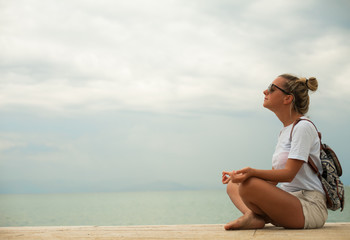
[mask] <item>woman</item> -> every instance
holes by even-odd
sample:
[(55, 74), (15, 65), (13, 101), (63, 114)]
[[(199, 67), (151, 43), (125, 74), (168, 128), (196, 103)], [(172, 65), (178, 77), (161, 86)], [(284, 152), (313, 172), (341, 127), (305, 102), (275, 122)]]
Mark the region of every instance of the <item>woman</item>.
[[(322, 169), (320, 158), (320, 143), (316, 128), (308, 121), (301, 121), (294, 127), (291, 141), (290, 136), (293, 124), (298, 119), (304, 117), (309, 107), (309, 99), (308, 90), (316, 91), (318, 86), (317, 78), (300, 78), (287, 74), (283, 74), (276, 78), (270, 86), (263, 92), (265, 96), (263, 106), (275, 113), (284, 126), (281, 130), (275, 152), (272, 159), (272, 170), (263, 170), (247, 167), (237, 171), (223, 172), (222, 182), (227, 185), (227, 192), (234, 205), (243, 213), (241, 217), (225, 225), (225, 230), (263, 228), (267, 222), (278, 226), (297, 229), (304, 228), (318, 228), (323, 226), (328, 216), (325, 194), (320, 181), (317, 176), (307, 164), (309, 155), (321, 173)], [(275, 186), (280, 183), (279, 187)]]

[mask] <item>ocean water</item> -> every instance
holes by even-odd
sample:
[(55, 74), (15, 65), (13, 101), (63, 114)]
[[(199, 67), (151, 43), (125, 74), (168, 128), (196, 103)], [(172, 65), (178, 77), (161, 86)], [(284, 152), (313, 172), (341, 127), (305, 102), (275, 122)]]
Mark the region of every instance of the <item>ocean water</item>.
[[(213, 191), (173, 191), (151, 192), (134, 192), (100, 193), (58, 194), (0, 194), (0, 226), (75, 226), (92, 225), (96, 226), (149, 225), (197, 224), (222, 224), (232, 220), (240, 216), (240, 212), (231, 203), (224, 190), (217, 190)], [(344, 212), (336, 211), (329, 211), (329, 215), (328, 222), (350, 222), (350, 205), (346, 202)], [(346, 192), (349, 192), (350, 187), (346, 187)]]

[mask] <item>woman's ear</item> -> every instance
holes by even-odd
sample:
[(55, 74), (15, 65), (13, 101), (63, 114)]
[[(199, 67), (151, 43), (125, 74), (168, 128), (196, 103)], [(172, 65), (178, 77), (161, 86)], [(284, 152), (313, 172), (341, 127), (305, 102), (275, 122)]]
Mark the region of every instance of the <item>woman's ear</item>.
[(289, 104), (293, 102), (294, 98), (294, 96), (292, 95), (286, 95), (284, 99), (284, 104), (288, 105)]

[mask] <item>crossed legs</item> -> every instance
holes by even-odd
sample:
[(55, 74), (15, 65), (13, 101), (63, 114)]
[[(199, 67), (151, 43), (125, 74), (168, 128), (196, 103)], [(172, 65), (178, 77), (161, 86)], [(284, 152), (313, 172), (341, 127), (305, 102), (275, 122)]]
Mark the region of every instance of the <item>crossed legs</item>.
[(263, 180), (253, 177), (240, 184), (229, 182), (227, 186), (227, 192), (231, 200), (234, 204), (244, 215), (239, 218), (226, 224), (225, 227), (226, 230), (242, 229), (252, 229), (263, 228), (266, 223), (272, 222), (273, 224), (287, 228), (304, 228), (304, 217), (301, 203), (300, 203), (299, 199), (294, 196)]

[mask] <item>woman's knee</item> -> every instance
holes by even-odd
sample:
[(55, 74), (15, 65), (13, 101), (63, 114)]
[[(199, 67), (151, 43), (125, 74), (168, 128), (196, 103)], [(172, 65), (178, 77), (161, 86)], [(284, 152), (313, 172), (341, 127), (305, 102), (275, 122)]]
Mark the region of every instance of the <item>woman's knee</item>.
[(239, 193), (239, 185), (237, 183), (233, 183), (230, 181), (227, 185), (226, 191), (229, 196), (231, 196), (238, 195)]
[(252, 177), (248, 179), (247, 180), (240, 184), (239, 189), (239, 194), (242, 196), (244, 196), (251, 193), (254, 193), (260, 189), (259, 184), (260, 186), (263, 180), (262, 180), (258, 178)]

